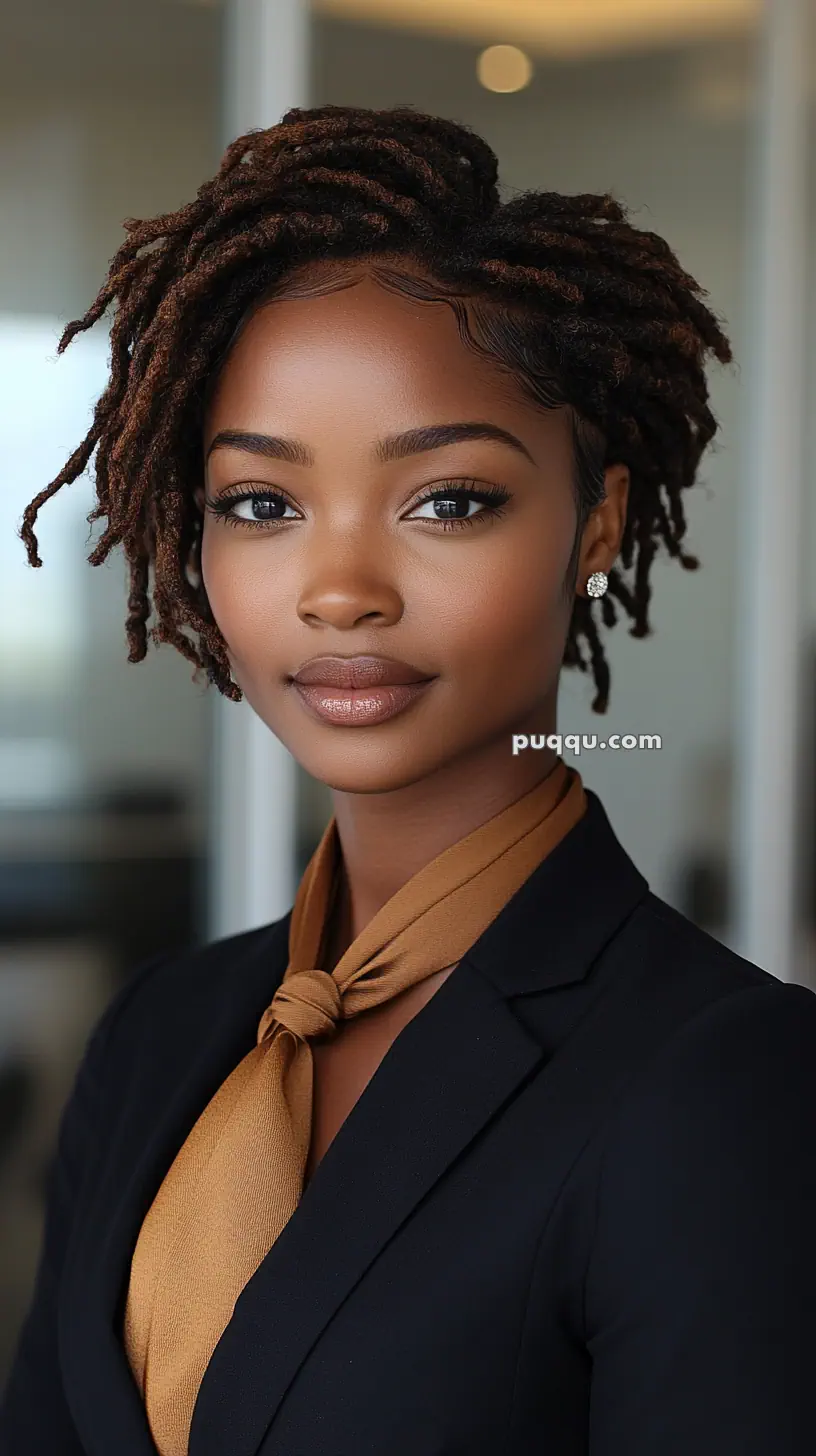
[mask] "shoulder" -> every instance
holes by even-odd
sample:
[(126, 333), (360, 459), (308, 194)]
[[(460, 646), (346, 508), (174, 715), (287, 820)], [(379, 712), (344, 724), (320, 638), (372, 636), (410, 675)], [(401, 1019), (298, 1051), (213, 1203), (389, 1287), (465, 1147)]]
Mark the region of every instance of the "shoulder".
[(654, 893), (649, 890), (639, 902), (621, 932), (633, 948), (637, 945), (641, 954), (669, 961), (673, 964), (686, 963), (705, 967), (712, 979), (712, 991), (748, 989), (753, 986), (782, 985), (778, 977), (762, 969), (733, 950), (697, 925)]
[(798, 983), (785, 983), (730, 952), (679, 917), (645, 909), (645, 919), (660, 924), (671, 953), (682, 956), (688, 973), (709, 979), (711, 995), (643, 1060), (605, 1119), (601, 1141), (597, 1206), (599, 1237), (621, 1247), (651, 1249), (656, 1257), (703, 1258), (702, 1249), (722, 1261), (756, 1255), (756, 1242), (776, 1235), (802, 1247), (816, 1223), (816, 994)]
[(274, 993), (275, 979), (285, 968), (289, 914), (275, 922), (209, 943), (161, 951), (140, 963), (112, 999), (92, 1032), (88, 1050), (107, 1059), (112, 1055), (117, 1062), (132, 1048), (152, 1047), (158, 1052), (164, 1044), (193, 1039), (206, 1031), (229, 997), (231, 1004), (245, 997), (250, 1008), (257, 997)]
[(600, 1190), (611, 1202), (628, 1203), (634, 1188), (661, 1187), (663, 1196), (703, 1180), (722, 1197), (725, 1186), (785, 1186), (806, 1172), (811, 1181), (811, 1201), (816, 1219), (816, 994), (801, 983), (784, 982), (731, 950), (650, 892), (642, 899), (606, 953), (610, 981), (625, 969), (621, 984), (632, 987), (639, 1006), (646, 987), (654, 1013), (654, 1032), (647, 1050), (632, 1065), (624, 1083), (604, 1114), (596, 1148), (602, 1163)]
[(695, 982), (699, 989), (697, 1009), (674, 1026), (668, 1037), (656, 1045), (630, 1085), (618, 1114), (618, 1134), (625, 1127), (631, 1137), (635, 1110), (660, 1106), (662, 1117), (721, 1116), (748, 1121), (761, 1102), (765, 1119), (776, 1107), (778, 1115), (800, 1096), (809, 1093), (816, 1117), (816, 994), (804, 985), (780, 980), (724, 945), (650, 892), (639, 904), (620, 934), (628, 955), (635, 955), (646, 973), (664, 982)]
[(714, 1148), (719, 1129), (754, 1133), (792, 1114), (794, 1121), (811, 1120), (816, 1135), (816, 995), (804, 986), (770, 977), (726, 985), (735, 972), (727, 963), (721, 970), (721, 982), (711, 1000), (673, 1031), (629, 1085), (610, 1132), (620, 1140), (634, 1142), (639, 1132), (645, 1139), (660, 1121), (664, 1132), (693, 1125), (698, 1129), (697, 1146)]

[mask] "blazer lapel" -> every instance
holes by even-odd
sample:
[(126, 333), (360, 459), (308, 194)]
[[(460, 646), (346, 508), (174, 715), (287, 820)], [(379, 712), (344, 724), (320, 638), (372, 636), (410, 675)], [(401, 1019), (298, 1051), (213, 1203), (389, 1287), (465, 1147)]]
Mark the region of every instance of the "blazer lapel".
[(134, 1157), (127, 1145), (127, 1121), (116, 1147), (99, 1151), (109, 1162), (93, 1205), (86, 1212), (72, 1248), (61, 1299), (59, 1337), (67, 1397), (88, 1456), (157, 1456), (143, 1404), (124, 1352), (121, 1330), (131, 1259), (142, 1221), (168, 1168), (202, 1110), (231, 1071), (253, 1045), (258, 1022), (287, 965), (289, 914), (282, 920), (257, 932), (249, 950), (226, 957), (218, 944), (194, 955), (220, 954), (224, 967), (218, 1004), (190, 1007), (187, 1069), (179, 1077), (180, 1048), (172, 1043), (166, 1056), (157, 1055), (132, 1097), (138, 1104), (137, 1137), (144, 1128), (153, 1129)]
[(239, 1298), (202, 1381), (191, 1425), (189, 1456), (255, 1456), (295, 1375), (332, 1317), (385, 1246), (456, 1159), (540, 1067), (548, 1052), (512, 1010), (509, 998), (582, 981), (602, 947), (649, 889), (616, 839), (598, 799), (590, 793), (588, 813), (515, 894), (428, 1003), (398, 1035), (321, 1160), (294, 1214)]

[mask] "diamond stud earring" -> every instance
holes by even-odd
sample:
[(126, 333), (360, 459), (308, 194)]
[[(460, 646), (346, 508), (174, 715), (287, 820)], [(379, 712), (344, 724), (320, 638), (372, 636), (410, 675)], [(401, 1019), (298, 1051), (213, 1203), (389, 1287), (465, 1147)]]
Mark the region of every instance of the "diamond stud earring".
[(597, 571), (590, 575), (586, 585), (586, 589), (589, 596), (595, 598), (603, 596), (607, 589), (608, 581), (607, 574), (601, 571)]

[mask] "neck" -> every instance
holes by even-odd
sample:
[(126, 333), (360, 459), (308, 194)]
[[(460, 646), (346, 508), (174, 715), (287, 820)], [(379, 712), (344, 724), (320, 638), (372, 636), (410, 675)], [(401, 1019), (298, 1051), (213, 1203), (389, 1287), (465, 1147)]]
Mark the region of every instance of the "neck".
[(382, 794), (333, 793), (334, 811), (344, 867), (335, 926), (335, 954), (342, 953), (381, 908), (412, 877), (445, 850), (529, 792), (549, 775), (558, 760), (555, 751), (543, 749), (512, 757), (504, 740), (499, 754), (458, 760), (419, 782)]

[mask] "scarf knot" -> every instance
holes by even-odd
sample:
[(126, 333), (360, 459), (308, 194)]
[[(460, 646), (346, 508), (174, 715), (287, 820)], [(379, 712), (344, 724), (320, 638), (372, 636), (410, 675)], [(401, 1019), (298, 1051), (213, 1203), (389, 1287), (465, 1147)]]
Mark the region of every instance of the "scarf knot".
[(258, 1043), (262, 1041), (271, 1027), (283, 1026), (300, 1041), (308, 1041), (312, 1038), (335, 1033), (342, 1015), (342, 996), (338, 985), (332, 975), (319, 969), (291, 970), (278, 988), (262, 1018), (258, 1031)]

